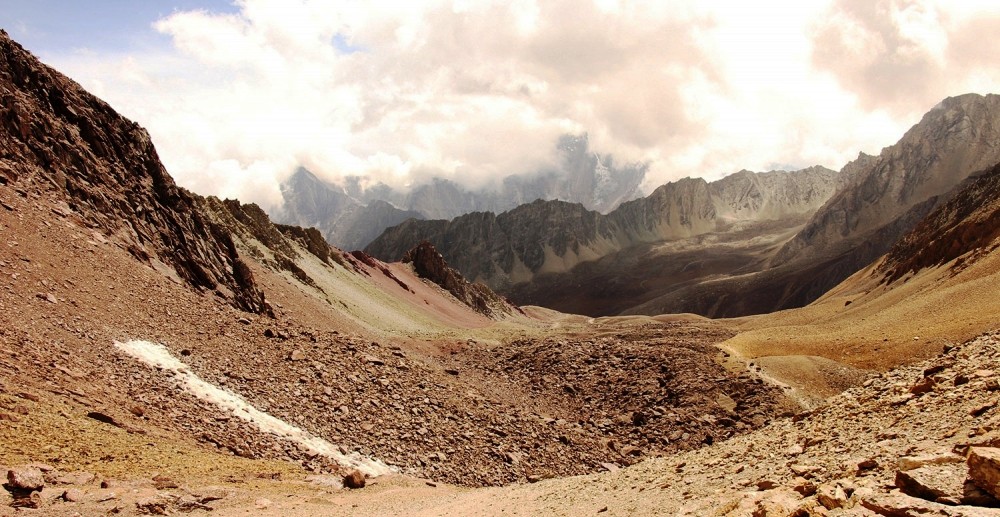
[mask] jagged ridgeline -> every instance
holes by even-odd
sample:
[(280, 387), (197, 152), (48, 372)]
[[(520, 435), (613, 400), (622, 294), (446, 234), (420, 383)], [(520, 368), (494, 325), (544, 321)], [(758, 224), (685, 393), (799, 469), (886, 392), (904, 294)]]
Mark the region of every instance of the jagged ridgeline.
[(0, 182), (20, 190), (26, 197), (44, 191), (63, 198), (67, 209), (79, 215), (90, 228), (128, 250), (133, 256), (156, 267), (165, 264), (184, 282), (196, 288), (215, 292), (243, 310), (259, 313), (271, 311), (248, 266), (240, 258), (229, 231), (211, 221), (202, 210), (199, 197), (176, 185), (161, 163), (147, 131), (116, 113), (109, 105), (83, 90), (78, 84), (43, 64), (0, 30)]

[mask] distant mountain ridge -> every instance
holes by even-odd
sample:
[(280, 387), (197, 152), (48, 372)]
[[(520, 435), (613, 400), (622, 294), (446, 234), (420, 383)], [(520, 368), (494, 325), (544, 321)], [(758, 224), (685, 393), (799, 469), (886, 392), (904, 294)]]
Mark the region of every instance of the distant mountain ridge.
[(833, 194), (838, 173), (819, 166), (792, 172), (753, 173), (742, 171), (710, 183), (700, 178), (687, 178), (661, 186), (648, 196), (624, 203), (606, 216), (579, 205), (558, 201), (537, 201), (497, 215), (489, 212), (476, 212), (448, 221), (421, 221), (412, 219), (386, 231), (365, 249), (379, 258), (397, 257), (422, 240), (429, 240), (462, 274), (501, 289), (530, 280), (539, 274), (568, 272), (579, 263), (592, 261), (635, 245), (687, 238), (725, 230), (735, 225), (802, 217), (811, 213)]
[(538, 199), (578, 202), (589, 209), (604, 213), (609, 212), (624, 202), (641, 196), (640, 188), (648, 168), (646, 164), (617, 164), (613, 157), (600, 155), (590, 150), (588, 135), (566, 136), (560, 138), (557, 148), (562, 161), (557, 169), (540, 171), (534, 174), (509, 176), (494, 185), (475, 190), (466, 188), (451, 180), (436, 178), (409, 191), (400, 191), (383, 184), (363, 188), (359, 177), (348, 177), (343, 186), (324, 181), (308, 170), (300, 167), (281, 187), (284, 204), (273, 216), (278, 221), (290, 224), (318, 227), (332, 244), (345, 249), (363, 248), (384, 230), (408, 219), (447, 219), (478, 211), (502, 212)]

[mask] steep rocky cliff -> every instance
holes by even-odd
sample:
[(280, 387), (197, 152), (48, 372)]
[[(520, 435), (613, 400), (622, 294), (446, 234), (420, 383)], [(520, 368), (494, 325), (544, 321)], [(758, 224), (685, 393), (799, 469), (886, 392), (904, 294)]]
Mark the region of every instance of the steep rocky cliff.
[(412, 265), (416, 274), (420, 277), (431, 281), (446, 290), (458, 299), (478, 312), (488, 317), (495, 318), (521, 310), (507, 301), (482, 284), (469, 282), (456, 270), (448, 266), (443, 257), (429, 242), (423, 241), (404, 255), (402, 259), (403, 263)]
[(128, 250), (135, 257), (155, 267), (165, 263), (184, 282), (197, 289), (213, 291), (245, 310), (262, 313), (271, 311), (246, 264), (239, 257), (230, 235), (198, 210), (198, 197), (176, 186), (160, 162), (147, 131), (116, 113), (110, 106), (83, 90), (78, 84), (43, 64), (0, 30), (0, 183), (14, 187), (23, 196), (52, 195), (64, 201), (66, 214), (78, 217), (99, 234)]

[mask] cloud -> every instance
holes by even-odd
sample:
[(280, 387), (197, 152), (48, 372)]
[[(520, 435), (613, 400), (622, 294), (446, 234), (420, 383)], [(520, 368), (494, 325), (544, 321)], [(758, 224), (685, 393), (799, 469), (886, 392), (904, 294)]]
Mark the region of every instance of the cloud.
[(844, 88), (856, 95), (864, 109), (887, 109), (903, 115), (913, 115), (916, 108), (930, 106), (947, 96), (996, 87), (1000, 79), (1000, 71), (994, 63), (1000, 45), (993, 36), (1000, 30), (1000, 6), (993, 2), (947, 2), (931, 0), (838, 0), (817, 25), (814, 59), (817, 68), (830, 72)]
[(875, 152), (894, 141), (932, 105), (961, 88), (994, 90), (998, 77), (988, 64), (997, 44), (980, 41), (998, 28), (993, 20), (979, 15), (991, 6), (953, 8), (944, 3), (835, 1), (753, 5), (735, 0), (720, 2), (475, 0), (387, 2), (296, 0), (239, 0), (239, 13), (178, 12), (156, 22), (155, 29), (171, 39), (169, 49), (77, 53), (47, 59), (150, 130), (162, 158), (179, 183), (201, 193), (235, 197), (273, 207), (281, 200), (277, 184), (300, 164), (331, 180), (354, 174), (396, 186), (414, 185), (437, 175), (475, 186), (556, 165), (555, 144), (560, 134), (588, 132), (593, 149), (622, 161), (649, 161), (648, 188), (686, 175), (716, 177), (744, 168), (764, 170), (772, 164), (841, 166), (860, 151)]

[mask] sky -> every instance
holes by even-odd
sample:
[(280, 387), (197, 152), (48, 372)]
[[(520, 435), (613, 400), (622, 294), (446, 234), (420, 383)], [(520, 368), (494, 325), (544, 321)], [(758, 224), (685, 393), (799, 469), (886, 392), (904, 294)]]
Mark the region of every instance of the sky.
[(280, 201), (279, 183), (301, 165), (332, 181), (351, 175), (404, 188), (441, 176), (477, 188), (509, 174), (527, 174), (557, 165), (556, 142), (561, 134), (589, 134), (591, 149), (620, 162), (649, 163), (645, 189), (687, 176), (715, 179), (739, 170), (793, 169), (817, 164), (838, 169), (862, 152), (875, 154), (895, 141), (943, 98), (964, 93), (1000, 93), (1000, 3), (993, 0), (649, 1), (597, 0), (410, 0), (401, 2), (341, 0), (182, 0), (148, 1), (0, 0), (0, 26), (29, 50), (149, 130), (163, 162), (179, 184), (201, 194), (234, 197), (273, 209)]

